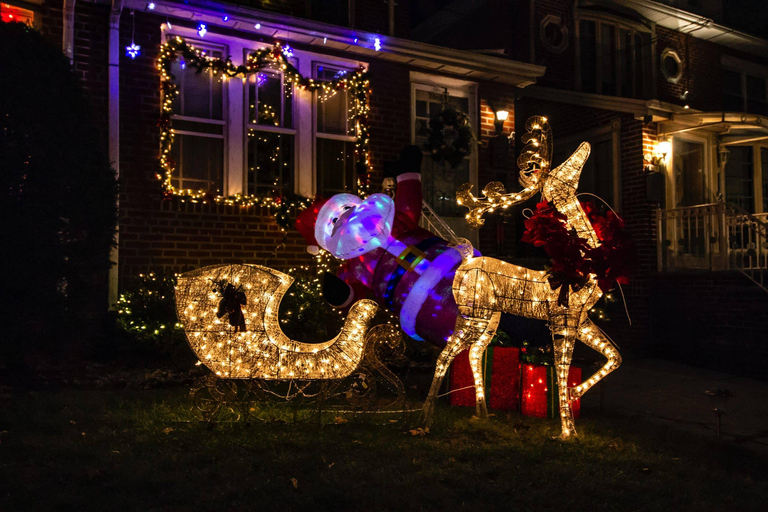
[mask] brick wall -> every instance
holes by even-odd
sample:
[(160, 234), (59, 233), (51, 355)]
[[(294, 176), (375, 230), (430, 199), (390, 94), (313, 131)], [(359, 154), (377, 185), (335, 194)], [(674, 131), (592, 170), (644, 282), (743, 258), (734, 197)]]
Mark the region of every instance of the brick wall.
[(655, 353), (663, 357), (671, 357), (687, 363), (732, 371), (740, 375), (749, 375), (765, 379), (768, 375), (766, 364), (768, 360), (768, 303), (765, 292), (738, 273), (689, 272), (680, 272), (651, 275), (652, 290), (651, 301), (651, 339)]
[[(656, 55), (657, 99), (677, 105), (689, 104), (691, 108), (706, 111), (714, 111), (721, 110), (722, 101), (721, 96), (722, 86), (721, 77), (721, 57), (723, 53), (723, 48), (715, 44), (675, 31), (661, 27), (656, 28)], [(661, 70), (661, 55), (668, 48), (674, 50), (681, 59), (682, 75), (677, 83), (672, 83), (667, 80)], [(688, 90), (687, 100), (680, 98)]]
[[(570, 90), (575, 90), (575, 45), (575, 28), (572, 14), (573, 0), (537, 0), (534, 4), (532, 35), (534, 44), (535, 64), (546, 66), (548, 72), (536, 83), (538, 85)], [(567, 37), (568, 45), (562, 53), (557, 53), (547, 49), (543, 45), (540, 35), (540, 26), (543, 19), (549, 15), (559, 16), (561, 21), (568, 31)]]

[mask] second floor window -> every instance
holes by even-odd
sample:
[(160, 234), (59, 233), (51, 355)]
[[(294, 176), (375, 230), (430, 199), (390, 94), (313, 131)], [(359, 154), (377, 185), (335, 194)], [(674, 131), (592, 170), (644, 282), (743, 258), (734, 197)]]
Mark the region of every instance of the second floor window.
[[(179, 190), (203, 190), (216, 194), (221, 194), (223, 189), (225, 133), (226, 124), (224, 87), (220, 77), (209, 71), (198, 73), (196, 68), (188, 67), (182, 58), (173, 63), (172, 70), (179, 92), (174, 101), (173, 129), (175, 134), (175, 141), (172, 147), (172, 156), (176, 163), (176, 172), (172, 178), (172, 185)], [(223, 51), (209, 49), (208, 54), (216, 58), (221, 58)]]
[[(353, 107), (351, 95), (345, 90), (338, 90), (333, 94), (324, 96), (322, 92), (316, 93), (315, 102), (316, 139), (315, 152), (317, 176), (317, 193), (326, 197), (341, 192), (354, 192), (356, 187), (355, 164), (356, 166), (355, 149), (356, 138), (353, 117)], [(344, 75), (350, 71), (316, 63), (315, 70), (315, 78), (321, 81), (329, 81)]]
[(650, 94), (651, 60), (651, 33), (642, 31), (609, 20), (595, 19), (582, 19), (579, 23), (579, 31), (580, 85), (583, 92), (626, 97), (645, 98)]
[(247, 153), (247, 194), (273, 193), (281, 196), (294, 191), (294, 161), (295, 131), (293, 121), (293, 85), (285, 80), (281, 73), (265, 70), (249, 77), (247, 84), (248, 109), (247, 126), (248, 130)]
[(722, 76), (723, 84), (722, 94), (723, 106), (723, 110), (734, 112), (748, 112), (761, 115), (768, 115), (768, 80), (757, 76), (753, 76), (748, 73), (725, 69)]

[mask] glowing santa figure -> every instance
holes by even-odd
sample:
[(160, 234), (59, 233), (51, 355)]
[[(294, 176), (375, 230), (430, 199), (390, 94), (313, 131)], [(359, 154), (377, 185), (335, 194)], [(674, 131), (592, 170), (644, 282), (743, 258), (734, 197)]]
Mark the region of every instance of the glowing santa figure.
[(411, 337), (443, 346), (453, 331), (458, 312), (452, 292), (453, 277), (462, 260), (460, 252), (445, 240), (418, 226), (422, 205), (422, 192), (420, 171), (422, 154), (418, 146), (406, 146), (401, 153), (397, 168), (397, 186), (394, 199), (383, 193), (372, 194), (364, 200), (352, 194), (338, 194), (326, 200), (319, 200), (299, 216), (295, 225), (308, 242), (310, 252), (316, 252), (318, 245), (345, 262), (336, 276), (326, 274), (323, 290), (326, 299), (334, 306), (345, 307), (360, 299), (368, 297), (398, 315), (403, 331)]

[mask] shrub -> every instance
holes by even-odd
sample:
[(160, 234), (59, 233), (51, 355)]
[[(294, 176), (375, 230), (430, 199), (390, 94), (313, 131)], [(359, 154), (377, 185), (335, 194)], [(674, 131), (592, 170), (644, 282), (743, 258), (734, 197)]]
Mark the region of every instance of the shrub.
[(0, 343), (0, 357), (17, 364), (34, 349), (57, 349), (60, 353), (74, 341), (92, 337), (102, 325), (99, 316), (107, 311), (107, 274), (110, 266), (109, 253), (114, 241), (117, 185), (106, 151), (107, 142), (104, 130), (96, 128), (85, 92), (60, 48), (44, 39), (39, 32), (21, 23), (0, 23), (0, 212), (0, 266), (4, 283), (0, 290), (0, 302), (7, 305), (0, 311), (0, 323), (5, 327)]

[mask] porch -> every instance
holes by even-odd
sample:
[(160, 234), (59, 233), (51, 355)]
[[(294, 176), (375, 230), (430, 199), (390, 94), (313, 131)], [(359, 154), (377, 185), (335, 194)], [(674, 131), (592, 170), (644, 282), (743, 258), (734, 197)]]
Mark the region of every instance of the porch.
[(768, 293), (768, 213), (751, 214), (730, 203), (718, 202), (693, 206), (657, 210), (657, 259), (659, 272), (687, 270), (736, 271), (744, 275)]

